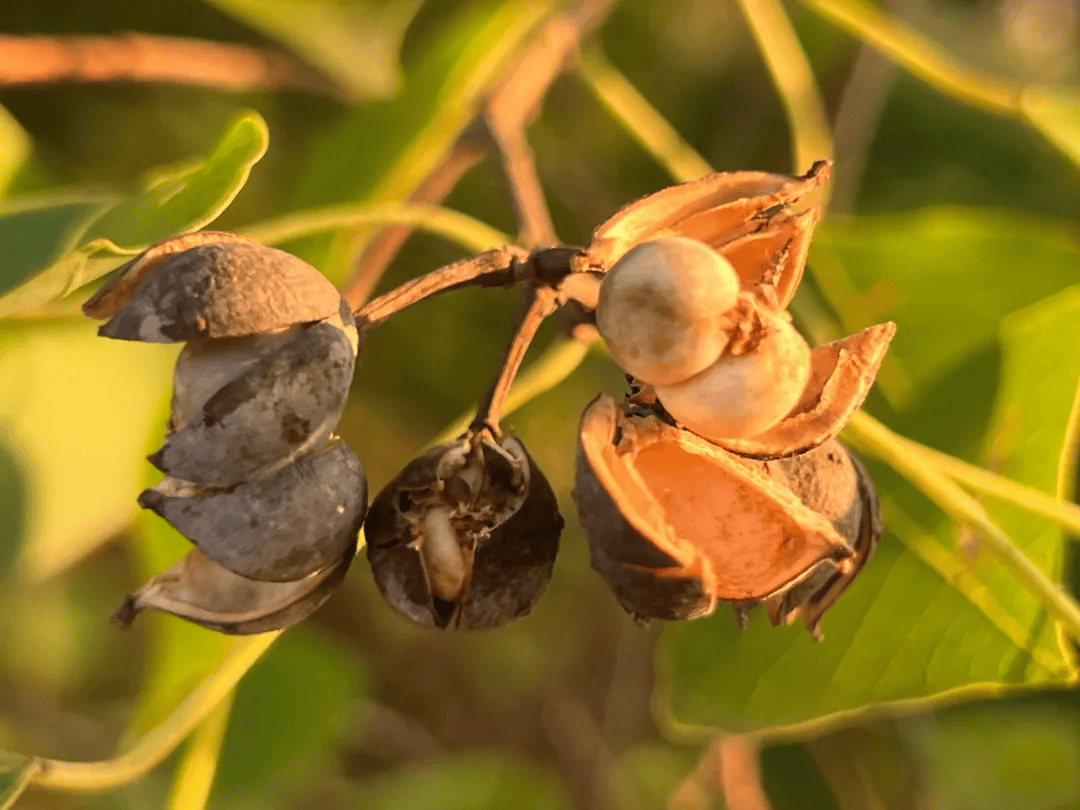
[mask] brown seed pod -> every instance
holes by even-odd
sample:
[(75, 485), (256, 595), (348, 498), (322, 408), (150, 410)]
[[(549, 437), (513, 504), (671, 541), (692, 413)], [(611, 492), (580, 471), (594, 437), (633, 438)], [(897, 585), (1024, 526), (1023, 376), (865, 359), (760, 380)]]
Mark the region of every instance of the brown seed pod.
[(111, 338), (152, 342), (172, 342), (243, 336), (277, 331), (298, 324), (324, 320), (338, 313), (341, 298), (331, 283), (318, 271), (295, 256), (234, 235), (213, 232), (183, 235), (155, 245), (118, 270), (117, 275), (83, 305), (83, 312), (92, 317), (111, 317), (98, 333)]
[(804, 456), (764, 463), (736, 456), (635, 406), (619, 408), (609, 396), (601, 396), (586, 409), (582, 422), (574, 497), (592, 550), (593, 562), (625, 609), (639, 618), (686, 619), (710, 614), (718, 601), (730, 601), (738, 617), (759, 600), (780, 607), (771, 611), (780, 622), (802, 614), (813, 631), (821, 615), (865, 561), (873, 544), (875, 513), (866, 494), (870, 479), (858, 474), (844, 449), (835, 442)]
[(528, 613), (550, 580), (563, 523), (553, 491), (518, 439), (506, 438), (500, 443), (476, 436), (438, 446), (409, 463), (374, 499), (366, 521), (367, 552), (378, 588), (399, 613), (422, 626), (444, 629), (492, 629)]
[(590, 265), (609, 268), (638, 243), (660, 236), (680, 236), (703, 242), (729, 261), (740, 278), (743, 289), (752, 290), (766, 284), (774, 289), (779, 307), (788, 305), (801, 279), (810, 237), (821, 210), (813, 206), (799, 212), (798, 207), (829, 179), (830, 163), (818, 162), (802, 177), (750, 172), (716, 173), (698, 180), (666, 188), (623, 207), (594, 231), (587, 252)]
[(303, 621), (325, 602), (344, 578), (355, 555), (356, 546), (353, 542), (336, 563), (295, 582), (261, 582), (245, 578), (226, 570), (196, 549), (129, 596), (114, 616), (115, 621), (128, 626), (140, 611), (147, 609), (162, 611), (222, 633), (244, 635), (280, 630)]
[[(347, 398), (355, 363), (357, 340), (351, 312), (343, 305), (341, 315), (299, 330), (277, 345), (273, 335), (237, 346), (235, 341), (202, 341), (184, 348), (176, 368), (170, 436), (148, 460), (169, 476), (210, 487), (230, 487), (256, 476), (265, 476), (324, 443), (338, 423)], [(238, 369), (238, 375), (211, 391), (227, 373)]]
[(297, 581), (339, 560), (348, 547), (355, 547), (367, 504), (366, 481), (358, 458), (338, 440), (317, 453), (305, 455), (271, 475), (250, 480), (226, 489), (208, 489), (169, 477), (139, 496), (139, 505), (154, 511), (195, 544), (202, 552), (229, 571), (251, 579), (273, 582)]

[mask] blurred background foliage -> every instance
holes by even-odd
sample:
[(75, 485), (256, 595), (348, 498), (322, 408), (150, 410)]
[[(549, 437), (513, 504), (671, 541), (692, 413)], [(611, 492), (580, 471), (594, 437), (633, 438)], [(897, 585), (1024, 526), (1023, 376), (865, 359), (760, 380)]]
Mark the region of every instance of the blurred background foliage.
[[(598, 391), (622, 392), (622, 373), (593, 353), (566, 381), (507, 419), (551, 480), (568, 521), (552, 585), (531, 616), (493, 634), (445, 635), (411, 628), (380, 600), (363, 559), (324, 609), (273, 645), (240, 684), (227, 719), (209, 808), (636, 808), (724, 806), (711, 752), (677, 720), (739, 732), (781, 726), (871, 704), (971, 687), (971, 694), (762, 737), (761, 779), (772, 806), (780, 808), (1064, 808), (1080, 806), (1080, 699), (1068, 688), (995, 696), (1000, 685), (1072, 682), (1073, 656), (1033, 599), (978, 555), (978, 544), (884, 465), (873, 464), (894, 532), (824, 626), (827, 642), (814, 646), (800, 628), (737, 630), (727, 612), (674, 630), (633, 624), (592, 571), (571, 502), (578, 414)], [(812, 292), (844, 332), (893, 317), (900, 332), (869, 409), (903, 434), (1054, 493), (1077, 380), (1080, 169), (1034, 129), (940, 95), (800, 4), (787, 8), (823, 91), (837, 146), (832, 209), (811, 254)], [(10, 200), (0, 221), (3, 264), (40, 268), (85, 211), (130, 196), (136, 209), (155, 193), (150, 167), (165, 181), (233, 133), (239, 156), (188, 227), (225, 207), (213, 227), (228, 231), (314, 205), (400, 200), (435, 165), (550, 5), (488, 0), (213, 0), (209, 2), (10, 0), (0, 5), (0, 32), (8, 34), (110, 34), (129, 31), (239, 43), (298, 56), (325, 77), (317, 88), (235, 92), (170, 84), (66, 84), (0, 88), (0, 179)], [(160, 615), (144, 617), (126, 633), (106, 621), (125, 593), (182, 554), (187, 542), (133, 506), (150, 473), (142, 458), (162, 428), (175, 349), (100, 341), (63, 301), (0, 322), (0, 748), (71, 760), (105, 759), (156, 725), (237, 643)], [(619, 0), (596, 36), (608, 57), (715, 169), (790, 172), (791, 141), (783, 109), (737, 5), (724, 0)], [(471, 289), (416, 307), (376, 331), (366, 343), (340, 433), (362, 459), (374, 492), (481, 393), (511, 328), (516, 292)], [(529, 134), (559, 237), (573, 245), (622, 204), (671, 182), (572, 70), (555, 81)], [(1080, 87), (1080, 12), (1071, 0), (890, 0), (887, 9), (983, 72), (1017, 81)], [(198, 738), (144, 777), (100, 796), (28, 791), (19, 808), (198, 808), (202, 797), (183, 794), (184, 774), (199, 782)], [(516, 230), (498, 157), (490, 154), (466, 175), (444, 203), (510, 233)], [(993, 512), (1048, 575), (1062, 578), (1062, 533), (1013, 509)], [(418, 232), (379, 282), (381, 290), (465, 255), (460, 247)], [(341, 283), (366, 231), (352, 229), (285, 243)], [(11, 208), (59, 189), (72, 201), (43, 219)], [(116, 218), (102, 234), (116, 243), (81, 258), (119, 263), (128, 221)], [(264, 157), (258, 127), (236, 131), (239, 109), (257, 110), (271, 133)], [(170, 233), (178, 223), (139, 220), (140, 234)], [(530, 358), (557, 337), (556, 324), (545, 325)], [(0, 269), (0, 294), (25, 281)]]

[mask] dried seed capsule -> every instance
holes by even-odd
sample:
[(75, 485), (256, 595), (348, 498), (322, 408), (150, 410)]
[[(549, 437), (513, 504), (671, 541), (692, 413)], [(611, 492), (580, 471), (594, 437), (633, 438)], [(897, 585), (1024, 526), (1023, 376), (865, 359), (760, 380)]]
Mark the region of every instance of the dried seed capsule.
[(334, 564), (295, 582), (279, 583), (254, 581), (229, 572), (196, 549), (128, 597), (113, 618), (124, 625), (130, 624), (141, 610), (150, 609), (165, 612), (223, 633), (245, 635), (283, 629), (304, 620), (326, 601), (343, 579), (355, 555), (356, 545), (352, 544)]
[(529, 612), (549, 581), (563, 524), (553, 491), (520, 442), (510, 437), (497, 444), (490, 439), (475, 437), (437, 447), (412, 461), (375, 497), (366, 521), (367, 553), (379, 589), (394, 608), (409, 619), (428, 628), (487, 629), (501, 626)]
[(763, 313), (764, 336), (737, 356), (727, 353), (699, 374), (673, 385), (655, 385), (656, 396), (674, 418), (689, 429), (710, 440), (751, 437), (760, 434), (780, 421), (799, 401), (810, 375), (810, 348), (782, 313)]
[[(829, 468), (814, 469), (821, 488), (798, 484), (804, 503), (788, 484), (799, 479), (798, 471), (787, 473), (782, 466), (740, 458), (684, 430), (677, 429), (648, 414), (629, 414), (603, 395), (587, 408), (582, 421), (574, 498), (591, 548), (594, 567), (602, 574), (625, 610), (641, 618), (684, 619), (711, 614), (717, 600), (729, 601), (743, 611), (751, 604), (788, 591), (824, 562), (843, 572), (845, 562), (858, 554), (837, 526), (847, 526), (846, 508), (840, 518), (822, 494), (832, 491)], [(819, 583), (814, 595), (831, 585)]]
[(210, 489), (169, 478), (139, 496), (139, 506), (153, 510), (216, 562), (235, 574), (261, 581), (284, 582), (299, 580), (339, 560), (347, 548), (355, 546), (367, 504), (366, 483), (359, 460), (340, 440), (312, 455), (307, 455), (267, 477), (253, 479), (225, 490)]
[(604, 277), (596, 311), (597, 326), (616, 362), (626, 371), (645, 382), (659, 385), (681, 382), (702, 371), (716, 361), (727, 345), (729, 323), (725, 316), (736, 304), (739, 291), (739, 280), (731, 266), (717, 253), (700, 242), (680, 237), (663, 237), (636, 245), (618, 260)]
[[(198, 382), (174, 383), (173, 431), (149, 461), (170, 476), (210, 487), (229, 487), (259, 475), (267, 475), (325, 442), (336, 426), (345, 404), (355, 364), (356, 332), (348, 307), (342, 307), (342, 315), (302, 329), (271, 353), (256, 358), (254, 362), (238, 361), (232, 344), (221, 347), (228, 357), (221, 365), (227, 369), (234, 362), (243, 369), (239, 375), (220, 387), (199, 406), (193, 405), (209, 388)], [(196, 375), (212, 364), (217, 347), (200, 344), (187, 359)], [(180, 362), (176, 373), (185, 375), (190, 367)]]
[(317, 322), (336, 315), (341, 299), (333, 285), (318, 271), (293, 255), (229, 234), (213, 235), (210, 242), (202, 234), (177, 237), (152, 247), (120, 269), (116, 277), (84, 305), (86, 315), (112, 318), (99, 329), (99, 334), (111, 338), (152, 342), (173, 342), (269, 333), (300, 323)]

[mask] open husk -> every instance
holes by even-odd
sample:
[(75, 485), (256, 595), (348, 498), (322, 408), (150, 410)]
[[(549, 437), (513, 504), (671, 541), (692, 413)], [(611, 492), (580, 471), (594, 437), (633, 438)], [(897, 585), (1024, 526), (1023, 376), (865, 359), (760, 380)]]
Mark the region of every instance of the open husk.
[(508, 437), (499, 444), (488, 438), (472, 437), (437, 447), (410, 462), (374, 499), (366, 521), (367, 554), (376, 582), (387, 601), (402, 615), (423, 626), (444, 629), (488, 629), (498, 627), (528, 613), (549, 582), (563, 525), (553, 490), (518, 440)]
[(778, 607), (769, 613), (778, 623), (802, 614), (813, 633), (821, 614), (835, 598), (868, 556), (873, 541), (864, 542), (867, 478), (860, 476), (844, 448), (836, 441), (801, 456), (766, 463), (743, 458), (665, 422), (641, 407), (621, 408), (606, 394), (593, 402), (582, 416), (575, 497), (594, 563), (626, 610), (640, 619), (690, 619), (712, 613), (718, 600), (731, 603), (738, 617), (759, 600)]

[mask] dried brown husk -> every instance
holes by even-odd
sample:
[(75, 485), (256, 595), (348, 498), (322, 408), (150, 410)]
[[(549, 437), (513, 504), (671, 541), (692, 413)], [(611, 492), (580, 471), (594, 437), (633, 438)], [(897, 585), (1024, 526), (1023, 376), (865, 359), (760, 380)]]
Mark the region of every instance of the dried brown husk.
[(345, 444), (336, 440), (319, 451), (300, 458), (271, 475), (252, 479), (226, 489), (205, 488), (169, 478), (139, 495), (139, 505), (154, 511), (218, 564), (242, 577), (269, 582), (294, 582), (336, 562), (350, 546), (355, 546), (367, 505), (367, 485), (360, 462)]
[(770, 283), (776, 290), (781, 307), (787, 305), (801, 278), (809, 239), (820, 212), (818, 205), (799, 212), (798, 205), (829, 178), (830, 164), (820, 161), (801, 177), (753, 172), (716, 173), (698, 180), (666, 188), (623, 207), (594, 231), (587, 253), (590, 265), (608, 268), (637, 243), (662, 235), (689, 236), (714, 248), (731, 261), (746, 290)]
[(862, 403), (869, 392), (896, 328), (894, 323), (887, 321), (813, 350), (811, 354), (810, 376), (798, 403), (784, 418), (764, 432), (746, 439), (717, 439), (713, 442), (741, 456), (762, 459), (776, 458), (805, 452), (835, 437)]
[(152, 342), (174, 342), (210, 338), (237, 337), (276, 331), (296, 324), (320, 321), (337, 314), (341, 299), (333, 285), (314, 268), (293, 255), (229, 234), (191, 234), (155, 245), (120, 269), (118, 275), (83, 305), (83, 312), (93, 317), (111, 317), (99, 330), (100, 335), (118, 339)]
[[(498, 446), (493, 440), (473, 437), (437, 447), (409, 463), (373, 500), (366, 522), (367, 553), (377, 585), (389, 603), (404, 616), (421, 625), (441, 629), (492, 629), (527, 614), (547, 586), (557, 552), (563, 522), (551, 486), (517, 439), (507, 437)], [(425, 518), (435, 510), (448, 510), (460, 556), (432, 551), (439, 546), (430, 539)], [(457, 593), (447, 593), (448, 571), (460, 565), (460, 587)]]
[[(808, 469), (809, 460), (764, 463), (739, 457), (635, 407), (619, 408), (609, 396), (601, 396), (586, 409), (582, 422), (574, 497), (592, 550), (594, 567), (602, 574), (625, 609), (639, 618), (688, 619), (712, 613), (718, 600), (732, 602), (737, 615), (759, 600), (781, 598), (823, 564), (843, 573), (856, 551), (841, 530), (854, 519), (846, 513), (862, 507), (852, 501), (857, 490), (851, 468), (830, 469), (834, 459), (848, 459), (839, 444), (816, 451), (825, 460)], [(810, 595), (830, 586), (823, 575)], [(814, 483), (801, 483), (800, 468)]]
[[(343, 306), (344, 324), (340, 315), (292, 332), (279, 345), (265, 337), (260, 344), (243, 345), (238, 352), (234, 341), (200, 341), (193, 347), (186, 347), (177, 364), (169, 435), (160, 449), (148, 457), (152, 463), (168, 475), (205, 486), (226, 487), (269, 474), (325, 443), (338, 423), (346, 403), (356, 358), (357, 336), (351, 313)], [(220, 379), (235, 368), (238, 375), (219, 385)], [(250, 350), (254, 358), (249, 362), (243, 359), (243, 350)]]
[(128, 597), (113, 618), (124, 625), (130, 624), (139, 612), (147, 609), (165, 612), (222, 633), (244, 635), (280, 630), (296, 624), (307, 618), (325, 602), (344, 578), (355, 555), (356, 543), (350, 545), (336, 563), (296, 582), (280, 583), (261, 582), (245, 578), (228, 571), (196, 549)]

